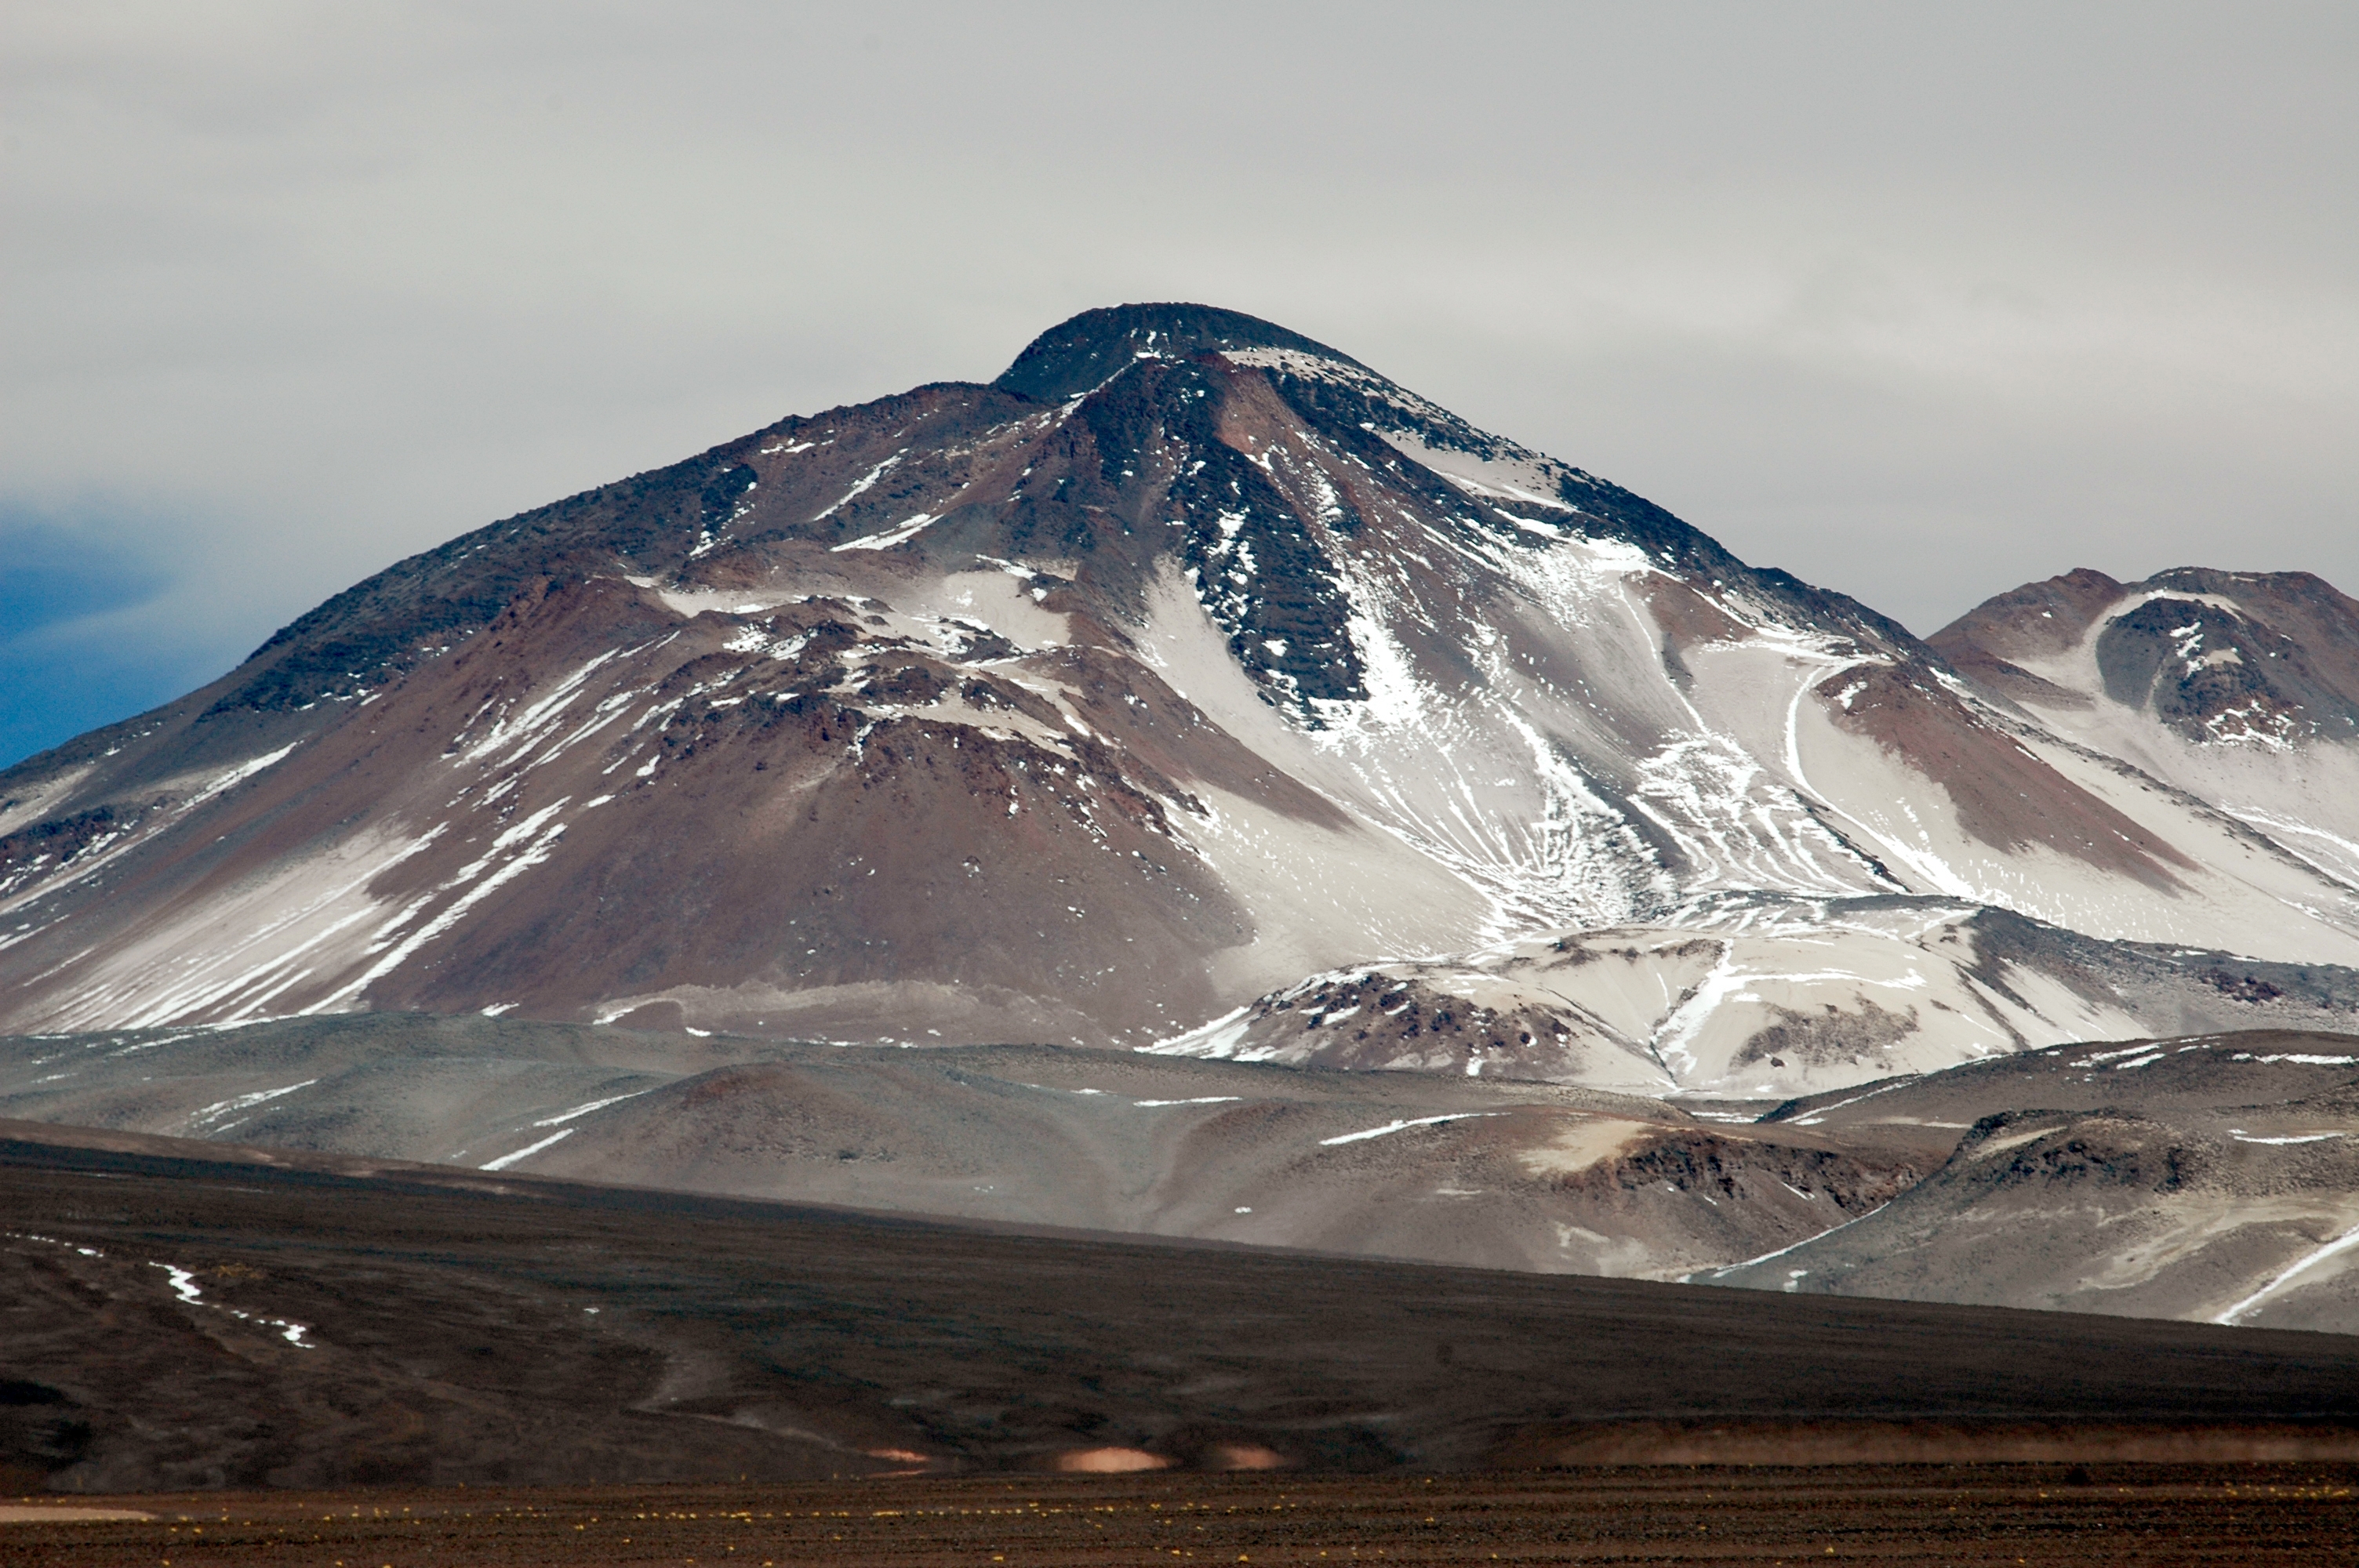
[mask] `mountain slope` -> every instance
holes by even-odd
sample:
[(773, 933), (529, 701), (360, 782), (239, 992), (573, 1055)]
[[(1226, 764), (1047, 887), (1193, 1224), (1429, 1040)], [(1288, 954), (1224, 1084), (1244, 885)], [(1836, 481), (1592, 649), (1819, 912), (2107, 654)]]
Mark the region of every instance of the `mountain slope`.
[(1931, 642), (1961, 669), (2056, 733), (2125, 759), (2147, 773), (2222, 806), (2346, 887), (2359, 887), (2359, 603), (2308, 573), (2256, 574), (2184, 568), (2126, 585), (2087, 568), (1994, 598), (1935, 635)]
[[(293, 623), (216, 687), (0, 776), (0, 1024), (21, 1032), (166, 1025), (404, 1007), (851, 1039), (1152, 1045), (1315, 973), (1614, 927), (1684, 931), (1874, 925), (1895, 897), (1946, 900), (1951, 924), (1995, 907), (2096, 939), (2255, 956), (2334, 977), (2359, 957), (2359, 894), (2301, 845), (2057, 728), (1869, 610), (1734, 557), (1628, 492), (1466, 424), (1339, 352), (1253, 318), (1190, 305), (1093, 311), (1046, 333), (992, 386), (945, 384), (768, 427), (676, 465), (506, 521), (395, 566)], [(1919, 1065), (1971, 1059), (1995, 1038), (1965, 993), (1918, 1011)], [(1614, 1087), (1712, 1087), (1719, 1080), (1673, 1065), (1658, 1028), (1609, 1061)], [(1873, 1035), (1857, 974), (1801, 971), (1781, 1007), (1835, 1011)], [(1772, 1051), (1779, 1094), (1878, 1075), (1875, 1060)], [(1644, 983), (1676, 998), (1689, 957), (1670, 954)], [(2117, 1007), (2114, 1028), (2151, 1033), (2154, 1020)]]

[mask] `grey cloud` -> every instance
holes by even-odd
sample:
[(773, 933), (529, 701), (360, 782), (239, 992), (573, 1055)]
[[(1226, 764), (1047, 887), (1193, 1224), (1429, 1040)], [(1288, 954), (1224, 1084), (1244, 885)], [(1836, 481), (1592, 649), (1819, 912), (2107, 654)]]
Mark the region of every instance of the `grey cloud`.
[(7, 377), (0, 388), (0, 490), (25, 506), (105, 492), (139, 516), (198, 518), (196, 564), (147, 611), (157, 628), (202, 622), (240, 645), (372, 568), (479, 523), (686, 453), (777, 416), (1000, 368), (1031, 334), (1081, 308), (1183, 297), (1254, 311), (1338, 345), (1472, 417), (1655, 496), (1748, 557), (1784, 565), (1930, 629), (1993, 590), (2082, 563), (2128, 575), (2179, 562), (2310, 568), (2357, 586), (2359, 287), (2353, 282), (2359, 24), (2346, 7), (1489, 6), (18, 6), (0, 83)]

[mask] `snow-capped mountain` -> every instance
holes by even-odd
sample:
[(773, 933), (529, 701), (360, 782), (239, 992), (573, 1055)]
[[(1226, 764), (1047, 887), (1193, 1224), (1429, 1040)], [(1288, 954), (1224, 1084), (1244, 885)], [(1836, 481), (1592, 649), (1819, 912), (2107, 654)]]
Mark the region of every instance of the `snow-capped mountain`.
[[(2049, 657), (1997, 635), (2027, 622), (1987, 607), (1931, 646), (1857, 603), (1737, 560), (1700, 532), (1612, 483), (1470, 426), (1343, 354), (1254, 318), (1190, 305), (1093, 310), (1044, 334), (993, 384), (945, 384), (774, 426), (689, 460), (487, 527), (392, 568), (298, 620), (214, 687), (0, 774), (0, 1027), (19, 1032), (136, 1028), (387, 1007), (916, 1044), (1026, 1040), (1201, 1053), (1332, 1059), (1270, 1032), (1336, 1029), (1343, 1009), (1279, 1004), (1364, 974), (1348, 1065), (1501, 1068), (1648, 1092), (1796, 1093), (2054, 1041), (2235, 1018), (2333, 1028), (2359, 955), (2359, 865), (2321, 847), (2359, 837), (2285, 786), (2252, 804), (2157, 741), (2304, 760), (2325, 748), (2351, 665), (2264, 646), (2257, 611), (2188, 643), (2161, 588)], [(1407, 985), (1456, 997), (1511, 968), (1527, 983), (1514, 1032), (1429, 1062), (1430, 1039), (1387, 1051)], [(2214, 671), (2278, 654), (2255, 709), (2121, 697), (2153, 649)]]

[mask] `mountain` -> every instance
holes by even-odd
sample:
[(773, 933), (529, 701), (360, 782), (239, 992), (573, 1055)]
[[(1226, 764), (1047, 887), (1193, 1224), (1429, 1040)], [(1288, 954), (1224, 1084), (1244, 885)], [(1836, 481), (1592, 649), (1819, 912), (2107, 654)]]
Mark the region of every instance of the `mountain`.
[(1933, 636), (1930, 643), (1987, 690), (2060, 736), (2128, 762), (2147, 774), (2221, 806), (2346, 886), (2359, 880), (2359, 603), (2309, 573), (2255, 574), (2185, 568), (2127, 585), (2085, 568), (1994, 598)]
[[(0, 774), (0, 1026), (22, 1034), (227, 1024), (275, 1016), (406, 1010), (804, 1039), (1144, 1047), (1344, 1066), (1509, 1072), (1622, 1093), (1784, 1098), (2070, 1040), (2230, 1027), (2352, 1028), (2359, 897), (2338, 816), (2298, 807), (2304, 781), (2339, 779), (2351, 604), (2320, 584), (2182, 573), (2131, 591), (2075, 579), (2049, 604), (1988, 607), (1930, 643), (1851, 600), (1737, 560), (1700, 531), (1610, 482), (1471, 426), (1343, 353), (1235, 312), (1160, 304), (1089, 312), (1042, 335), (992, 384), (947, 384), (774, 425), (686, 460), (491, 525), (388, 568), (290, 624), (215, 686)], [(2246, 708), (2165, 681), (2164, 646), (2212, 683), (2262, 680)], [(2069, 613), (2098, 647), (2088, 675), (2037, 628)], [(2188, 593), (2206, 606), (2201, 649), (2174, 630)]]

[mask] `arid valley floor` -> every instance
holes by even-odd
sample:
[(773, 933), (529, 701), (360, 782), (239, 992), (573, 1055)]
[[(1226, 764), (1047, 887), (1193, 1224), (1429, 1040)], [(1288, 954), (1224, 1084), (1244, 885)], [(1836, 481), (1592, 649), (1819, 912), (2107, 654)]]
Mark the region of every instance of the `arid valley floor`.
[[(1535, 1275), (904, 1218), (15, 1125), (1, 1141), (0, 1434), (11, 1469), (0, 1560), (12, 1564), (799, 1563), (1478, 1562), (2216, 1563), (2346, 1563), (2359, 1544), (2359, 1340), (2343, 1336)], [(149, 1515), (71, 1522), (61, 1506)]]
[(1158, 1562), (1413, 1564), (1503, 1562), (1675, 1564), (1867, 1562), (1886, 1565), (1981, 1563), (2139, 1565), (2347, 1563), (2359, 1550), (2359, 1469), (2311, 1466), (1859, 1466), (1817, 1469), (1633, 1468), (1430, 1476), (1181, 1476), (871, 1481), (778, 1487), (178, 1495), (120, 1499), (147, 1519), (0, 1524), (0, 1552), (9, 1563), (71, 1568), (148, 1563), (202, 1568), (244, 1564), (838, 1564), (856, 1568), (944, 1563), (1139, 1564)]

